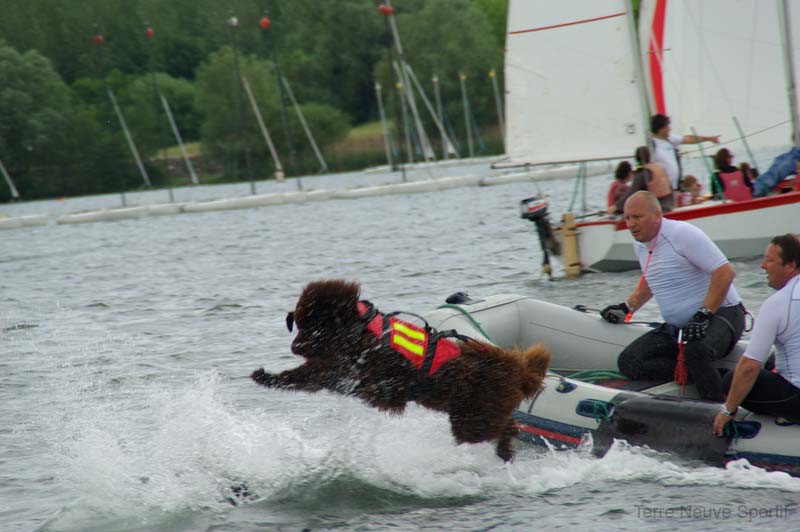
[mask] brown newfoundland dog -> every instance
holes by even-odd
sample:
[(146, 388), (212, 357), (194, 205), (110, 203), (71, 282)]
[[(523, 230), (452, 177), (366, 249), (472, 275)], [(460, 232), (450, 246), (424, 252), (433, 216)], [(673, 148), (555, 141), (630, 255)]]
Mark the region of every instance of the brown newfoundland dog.
[(368, 302), (359, 300), (360, 285), (340, 280), (324, 280), (310, 283), (305, 288), (294, 310), (286, 318), (290, 332), (293, 322), (297, 324), (298, 333), (292, 344), (292, 352), (306, 359), (299, 367), (276, 374), (267, 373), (261, 368), (252, 373), (251, 378), (262, 386), (309, 392), (324, 390), (355, 397), (383, 411), (402, 413), (409, 400), (449, 415), (452, 433), (458, 443), (473, 443), (497, 440), (497, 455), (507, 461), (513, 457), (512, 438), (518, 433), (512, 414), (522, 400), (535, 394), (540, 388), (551, 358), (549, 350), (540, 344), (523, 352), (518, 349), (508, 350), (459, 335), (453, 331), (441, 332), (400, 319), (394, 314), (381, 314)]

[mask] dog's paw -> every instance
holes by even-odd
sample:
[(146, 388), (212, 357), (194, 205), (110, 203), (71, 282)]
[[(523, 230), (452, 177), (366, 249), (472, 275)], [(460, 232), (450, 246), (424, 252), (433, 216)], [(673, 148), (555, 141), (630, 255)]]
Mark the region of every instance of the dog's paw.
[(269, 385), (271, 381), (272, 375), (266, 372), (265, 372), (263, 368), (259, 368), (251, 374), (250, 378), (257, 383), (265, 386)]

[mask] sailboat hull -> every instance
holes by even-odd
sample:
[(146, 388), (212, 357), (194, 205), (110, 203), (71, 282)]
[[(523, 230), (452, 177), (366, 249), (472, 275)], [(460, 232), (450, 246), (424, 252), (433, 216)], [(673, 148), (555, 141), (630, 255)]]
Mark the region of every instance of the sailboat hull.
[[(798, 208), (800, 204), (800, 191), (739, 202), (711, 202), (675, 210), (665, 214), (666, 218), (686, 221), (703, 230), (729, 259), (744, 259), (762, 254), (771, 238), (780, 234), (800, 232), (800, 218)], [(603, 271), (610, 272), (631, 270), (639, 267), (633, 251), (633, 240), (623, 219), (606, 217), (602, 219), (586, 221), (577, 224), (579, 254), (582, 268), (587, 271)], [(562, 240), (561, 226), (554, 229), (556, 238)]]

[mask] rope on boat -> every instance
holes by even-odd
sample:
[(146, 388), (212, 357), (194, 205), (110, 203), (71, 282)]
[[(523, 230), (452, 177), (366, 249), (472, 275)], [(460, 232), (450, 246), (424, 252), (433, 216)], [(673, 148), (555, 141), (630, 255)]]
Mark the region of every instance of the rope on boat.
[(490, 336), (482, 327), (478, 321), (472, 316), (470, 312), (457, 305), (451, 304), (443, 304), (436, 308), (439, 309), (454, 309), (458, 311), (467, 317), (470, 321), (473, 326), (491, 343), (495, 343)]
[[(716, 145), (724, 147), (732, 144), (738, 141), (755, 136), (790, 123), (792, 120), (786, 120), (750, 133), (745, 135), (740, 135), (739, 137), (724, 141)], [(702, 152), (699, 148), (694, 149), (689, 149), (680, 153), (683, 155), (695, 155)]]
[(595, 401), (593, 407), (593, 412), (596, 418), (601, 418), (609, 423), (611, 420), (611, 414), (606, 406), (606, 403), (602, 401)]
[(585, 371), (580, 371), (568, 376), (570, 379), (593, 383), (593, 382), (612, 379), (617, 380), (628, 380), (628, 378), (620, 373), (609, 370), (583, 370)]

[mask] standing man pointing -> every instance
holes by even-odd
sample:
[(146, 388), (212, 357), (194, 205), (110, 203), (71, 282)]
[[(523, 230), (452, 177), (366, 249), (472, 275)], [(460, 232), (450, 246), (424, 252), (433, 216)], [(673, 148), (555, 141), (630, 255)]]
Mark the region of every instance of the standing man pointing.
[(668, 116), (661, 114), (651, 116), (651, 131), (653, 143), (652, 161), (662, 165), (666, 170), (674, 191), (680, 190), (681, 171), (677, 147), (681, 144), (695, 144), (707, 141), (719, 144), (719, 135), (712, 136), (686, 135), (681, 136), (671, 134), (671, 122)]

